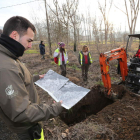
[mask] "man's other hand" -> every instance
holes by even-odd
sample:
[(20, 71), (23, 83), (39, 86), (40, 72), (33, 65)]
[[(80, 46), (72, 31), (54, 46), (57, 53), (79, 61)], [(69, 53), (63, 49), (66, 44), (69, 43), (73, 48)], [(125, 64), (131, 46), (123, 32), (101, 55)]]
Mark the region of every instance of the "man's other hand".
[(44, 78), (45, 74), (41, 75), (39, 75), (40, 80), (41, 79)]

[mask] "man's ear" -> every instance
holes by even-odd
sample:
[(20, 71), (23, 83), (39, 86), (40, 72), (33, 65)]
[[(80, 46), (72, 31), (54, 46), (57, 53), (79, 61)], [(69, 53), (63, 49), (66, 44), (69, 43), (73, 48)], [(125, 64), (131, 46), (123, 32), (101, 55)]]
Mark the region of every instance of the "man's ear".
[(12, 33), (8, 36), (17, 41), (19, 40), (19, 35), (17, 31), (12, 31)]

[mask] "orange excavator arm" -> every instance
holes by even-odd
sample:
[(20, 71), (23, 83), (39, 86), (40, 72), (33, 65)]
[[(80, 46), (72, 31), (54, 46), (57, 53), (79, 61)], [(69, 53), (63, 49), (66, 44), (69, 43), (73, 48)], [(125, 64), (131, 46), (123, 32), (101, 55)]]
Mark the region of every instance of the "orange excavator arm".
[(108, 94), (106, 95), (110, 96), (111, 86), (111, 80), (109, 72), (110, 65), (109, 67), (109, 61), (113, 61), (111, 60), (118, 59), (119, 61), (121, 74), (122, 78), (122, 81), (125, 81), (125, 77), (127, 76), (128, 72), (127, 63), (127, 59), (126, 50), (123, 48), (119, 48), (112, 50), (108, 52), (102, 53), (100, 55), (100, 59), (99, 57), (101, 71), (102, 79), (104, 86), (108, 92)]

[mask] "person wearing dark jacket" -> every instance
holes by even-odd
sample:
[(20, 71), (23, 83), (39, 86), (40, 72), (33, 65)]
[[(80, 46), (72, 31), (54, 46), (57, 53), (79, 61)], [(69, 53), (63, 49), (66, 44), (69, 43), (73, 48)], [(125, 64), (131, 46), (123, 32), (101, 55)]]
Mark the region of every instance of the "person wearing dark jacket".
[(42, 54), (42, 58), (40, 59), (45, 59), (45, 46), (43, 41), (41, 41), (39, 45), (40, 51), (41, 56)]
[(36, 32), (34, 25), (29, 21), (23, 17), (18, 16), (14, 16), (7, 20), (4, 26), (2, 34), (0, 38), (0, 61), (0, 76), (0, 116), (10, 129), (17, 134), (20, 140), (32, 140), (37, 139), (44, 140), (43, 131), (42, 127), (40, 122), (59, 115), (62, 111), (62, 107), (61, 105), (62, 101), (49, 105), (42, 103), (40, 103), (38, 94), (34, 84), (37, 80), (44, 77), (44, 75), (37, 75), (33, 77), (25, 66), (25, 65), (20, 62), (19, 57), (21, 57), (25, 51), (32, 47), (32, 43)]
[(81, 52), (79, 52), (79, 64), (81, 65), (82, 73), (82, 77), (84, 81), (87, 81), (88, 75), (88, 71), (89, 67), (92, 62), (92, 60), (90, 52), (88, 51), (88, 47), (84, 45)]

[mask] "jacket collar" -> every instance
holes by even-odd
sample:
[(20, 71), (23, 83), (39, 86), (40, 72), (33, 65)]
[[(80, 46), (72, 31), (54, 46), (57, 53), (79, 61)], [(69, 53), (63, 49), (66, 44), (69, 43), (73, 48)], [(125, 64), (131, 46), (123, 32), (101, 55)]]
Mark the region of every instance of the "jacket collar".
[(11, 57), (16, 60), (17, 59), (19, 58), (17, 57), (6, 48), (2, 45), (0, 43), (0, 52), (1, 52)]
[[(8, 50), (11, 52), (9, 53), (8, 51), (9, 56), (12, 52), (13, 55), (11, 55), (16, 57), (14, 58), (17, 58), (23, 55), (25, 49), (23, 45), (22, 45), (18, 42), (8, 36), (7, 36), (3, 34), (2, 34), (0, 38), (0, 44), (4, 47), (6, 48), (6, 50)], [(4, 50), (5, 51), (5, 49), (4, 49), (1, 50)]]

